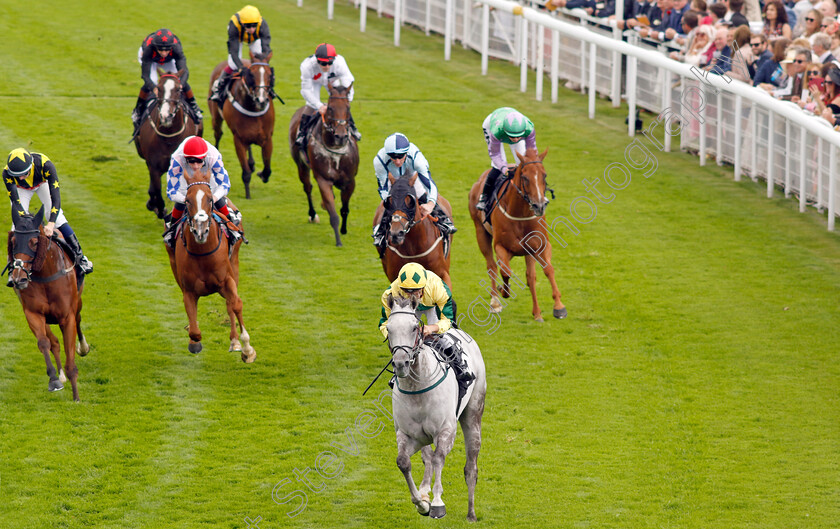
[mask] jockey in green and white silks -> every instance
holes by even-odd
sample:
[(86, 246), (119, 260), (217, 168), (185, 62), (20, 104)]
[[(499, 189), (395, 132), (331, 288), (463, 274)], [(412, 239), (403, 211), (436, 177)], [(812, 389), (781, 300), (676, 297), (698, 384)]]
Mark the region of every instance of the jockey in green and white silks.
[[(388, 177), (389, 173), (396, 179), (405, 176), (418, 175), (414, 183), (414, 188), (418, 201), (425, 195), (425, 202), (418, 204), (424, 216), (430, 214), (438, 218), (438, 226), (444, 235), (452, 234), (457, 230), (451, 220), (443, 209), (438, 206), (438, 193), (436, 184), (432, 180), (428, 161), (416, 145), (409, 141), (404, 134), (397, 132), (387, 137), (382, 148), (378, 152), (373, 161), (373, 165), (378, 184), (378, 190), (380, 197), (383, 201), (389, 196), (391, 183)], [(373, 231), (374, 244), (379, 247), (383, 244), (389, 219), (387, 214), (383, 214), (382, 222)]]
[(493, 192), (499, 174), (507, 173), (508, 168), (502, 144), (508, 144), (514, 157), (514, 162), (518, 164), (516, 153), (524, 155), (527, 149), (536, 149), (535, 130), (533, 123), (521, 113), (510, 107), (501, 107), (487, 116), (482, 125), (492, 167), (485, 184), (476, 209), (484, 210)]

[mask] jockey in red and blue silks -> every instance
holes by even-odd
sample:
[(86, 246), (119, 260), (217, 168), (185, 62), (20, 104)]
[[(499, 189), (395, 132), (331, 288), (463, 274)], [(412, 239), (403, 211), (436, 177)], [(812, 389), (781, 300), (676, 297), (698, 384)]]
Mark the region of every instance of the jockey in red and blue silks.
[(222, 157), (218, 150), (200, 136), (189, 136), (176, 150), (172, 155), (169, 169), (167, 175), (167, 197), (174, 202), (171, 219), (164, 234), (164, 240), (171, 246), (174, 227), (182, 216), (186, 208), (185, 202), (188, 185), (184, 175), (192, 176), (195, 172), (208, 170), (212, 173), (209, 182), (215, 209), (227, 217), (231, 218), (231, 212), (227, 209), (226, 198), (230, 188), (229, 176), (224, 167)]

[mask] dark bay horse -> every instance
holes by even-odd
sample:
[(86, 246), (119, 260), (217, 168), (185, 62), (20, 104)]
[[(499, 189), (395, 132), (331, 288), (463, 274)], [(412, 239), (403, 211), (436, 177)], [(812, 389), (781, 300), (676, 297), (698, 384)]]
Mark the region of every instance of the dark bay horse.
[[(245, 188), (246, 198), (250, 199), (250, 182), (256, 165), (251, 150), (252, 145), (258, 145), (262, 151), (264, 169), (256, 174), (266, 183), (271, 175), (270, 161), (273, 149), (273, 135), (275, 116), (273, 100), (274, 71), (268, 63), (270, 56), (263, 61), (258, 62), (242, 61), (246, 68), (241, 76), (236, 76), (231, 85), (229, 94), (222, 108), (213, 100), (208, 101), (217, 149), (223, 133), (222, 124), (224, 119), (233, 135), (235, 148), (242, 170), (242, 178)], [(212, 95), (213, 85), (227, 64), (225, 60), (212, 71), (210, 82), (210, 95)]]
[[(551, 260), (552, 251), (543, 220), (548, 201), (547, 194), (546, 172), (542, 162), (547, 153), (547, 148), (541, 155), (531, 148), (521, 157), (513, 178), (503, 183), (499, 191), (500, 200), (491, 213), (492, 227), (484, 223), (484, 213), (475, 208), (489, 170), (484, 172), (479, 181), (472, 186), (469, 196), (470, 214), (474, 222), (479, 247), (485, 258), (492, 289), (491, 310), (500, 313), (503, 307), (498, 297), (497, 282), (497, 268), (493, 252), (499, 260), (504, 286), (501, 297), (510, 297), (509, 279), (511, 274), (510, 261), (513, 256), (525, 256), (527, 269), (527, 281), (533, 300), (532, 314), (536, 321), (543, 321), (536, 294), (536, 265), (538, 259), (551, 285), (554, 303), (553, 316), (559, 319), (567, 317), (567, 311), (561, 300), (561, 294), (554, 277), (554, 270)], [(541, 243), (538, 248), (534, 249), (538, 238)], [(528, 248), (523, 247), (523, 240)]]
[(291, 155), (297, 166), (300, 179), (308, 199), (309, 222), (318, 224), (319, 220), (313, 205), (311, 193), (310, 167), (313, 173), (322, 197), (321, 205), (329, 214), (337, 246), (342, 246), (339, 230), (339, 219), (335, 206), (335, 199), (332, 188), (334, 186), (340, 190), (342, 204), (341, 211), (340, 234), (347, 234), (347, 217), (349, 213), (349, 202), (355, 187), (355, 177), (358, 171), (359, 159), (358, 146), (349, 129), (350, 105), (348, 94), (351, 87), (329, 86), (329, 98), (324, 116), (311, 126), (306, 143), (306, 153), (301, 153), (295, 143), (300, 120), (305, 107), (299, 108), (293, 116), (289, 128), (289, 139)]
[[(389, 179), (392, 183), (389, 197), (379, 205), (374, 218), (373, 227), (379, 226), (383, 214), (387, 213), (391, 215), (390, 226), (387, 238), (388, 244), (381, 260), (386, 275), (391, 283), (396, 279), (400, 269), (409, 262), (416, 262), (437, 274), (451, 289), (452, 285), (449, 273), (450, 264), (449, 241), (445, 241), (440, 230), (429, 216), (423, 216), (419, 206), (414, 187), (417, 176), (416, 171), (412, 176), (406, 175), (396, 180), (389, 172)], [(451, 218), (451, 207), (448, 201), (439, 193), (437, 202)]]
[[(166, 246), (174, 276), (183, 293), (183, 299), (189, 322), (189, 352), (196, 353), (202, 351), (201, 334), (197, 320), (197, 299), (217, 292), (225, 298), (230, 324), (230, 351), (240, 352), (243, 362), (250, 363), (255, 360), (256, 353), (250, 342), (250, 337), (243, 323), (243, 304), (238, 294), (239, 266), (239, 250), (242, 240), (237, 241), (231, 252), (217, 214), (221, 219), (221, 213), (214, 212), (212, 193), (209, 183), (209, 174), (205, 172), (191, 177), (184, 175), (188, 185), (185, 203), (184, 224), (176, 240), (174, 250)], [(237, 334), (236, 325), (237, 321), (241, 332)], [(223, 217), (222, 222), (231, 222)]]
[(149, 198), (146, 207), (161, 219), (167, 213), (161, 190), (161, 177), (169, 168), (171, 155), (185, 138), (194, 135), (201, 136), (203, 132), (203, 125), (196, 125), (193, 120), (187, 117), (180, 79), (181, 72), (170, 74), (159, 70), (159, 80), (154, 92), (153, 106), (148, 118), (142, 124), (134, 140), (138, 155), (146, 161), (150, 177)]
[[(8, 245), (10, 275), (13, 285), (21, 303), (28, 325), (37, 339), (38, 347), (45, 359), (49, 378), (48, 391), (57, 391), (63, 389), (63, 384), (69, 376), (75, 401), (79, 401), (77, 382), (78, 370), (75, 361), (76, 351), (83, 357), (91, 350), (81, 330), (81, 319), (83, 279), (77, 283), (77, 277), (74, 271), (73, 259), (53, 241), (45, 235), (41, 226), (43, 211), (43, 206), (36, 215), (20, 215), (15, 207), (12, 214), (15, 231), (9, 232)], [(62, 332), (64, 344), (66, 376), (60, 360), (60, 343), (49, 327), (54, 324), (58, 324)], [(54, 356), (57, 369), (51, 364), (50, 353)]]

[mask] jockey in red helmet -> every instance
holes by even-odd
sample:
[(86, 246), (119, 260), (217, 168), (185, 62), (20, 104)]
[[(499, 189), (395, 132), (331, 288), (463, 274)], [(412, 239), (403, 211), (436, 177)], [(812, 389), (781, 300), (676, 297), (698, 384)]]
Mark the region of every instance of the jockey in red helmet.
[[(352, 102), (354, 91), (353, 85), (354, 79), (343, 56), (337, 54), (334, 46), (327, 43), (321, 43), (316, 48), (315, 54), (309, 56), (303, 60), (300, 66), (301, 76), (301, 93), (306, 103), (295, 142), (299, 149), (303, 151), (306, 134), (313, 121), (312, 117), (316, 112), (323, 116), (328, 106), (320, 101), (320, 89), (329, 85), (351, 87), (348, 93), (348, 100)], [(349, 121), (351, 133), (357, 141), (361, 141), (361, 135), (356, 127), (351, 114)]]

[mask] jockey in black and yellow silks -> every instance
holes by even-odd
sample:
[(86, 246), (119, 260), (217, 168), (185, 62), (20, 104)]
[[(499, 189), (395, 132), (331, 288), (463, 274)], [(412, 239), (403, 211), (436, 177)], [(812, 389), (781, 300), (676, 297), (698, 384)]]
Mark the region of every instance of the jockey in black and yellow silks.
[(268, 25), (256, 7), (247, 5), (232, 16), (228, 25), (228, 63), (222, 73), (213, 86), (213, 93), (209, 98), (221, 105), (233, 73), (243, 69), (242, 56), (242, 43), (247, 44), (252, 54), (259, 60), (265, 60), (271, 52), (270, 43), (271, 38)]
[(67, 221), (61, 206), (60, 187), (55, 165), (45, 154), (30, 152), (23, 148), (17, 148), (9, 153), (2, 175), (12, 208), (17, 208), (19, 215), (27, 214), (32, 197), (36, 194), (49, 215), (44, 230), (46, 236), (51, 237), (56, 227), (75, 254), (75, 263), (85, 275), (93, 271), (92, 263), (84, 256), (77, 238)]

